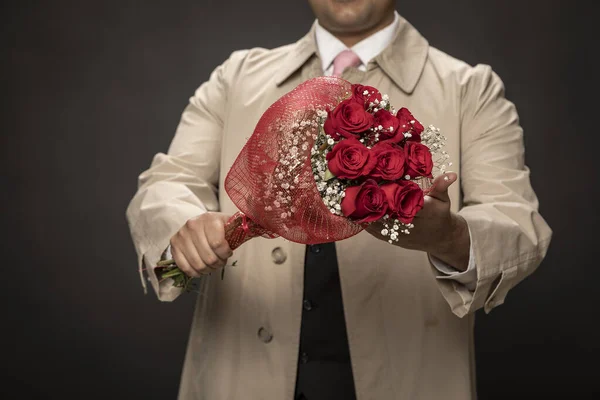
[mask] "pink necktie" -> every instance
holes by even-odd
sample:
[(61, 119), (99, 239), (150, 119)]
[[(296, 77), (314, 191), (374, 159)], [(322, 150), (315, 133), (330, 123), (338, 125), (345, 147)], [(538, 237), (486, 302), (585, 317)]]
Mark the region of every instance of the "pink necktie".
[(353, 51), (349, 50), (344, 50), (338, 54), (335, 58), (333, 62), (333, 71), (332, 75), (337, 77), (341, 76), (345, 69), (349, 67), (356, 67), (361, 64), (361, 60)]

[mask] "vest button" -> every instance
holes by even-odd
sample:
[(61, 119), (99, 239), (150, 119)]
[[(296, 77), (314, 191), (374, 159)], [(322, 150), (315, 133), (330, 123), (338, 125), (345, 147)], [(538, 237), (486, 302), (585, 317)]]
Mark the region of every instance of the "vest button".
[(268, 343), (272, 341), (273, 337), (272, 333), (267, 330), (266, 328), (262, 327), (258, 329), (258, 336), (260, 340), (264, 343)]
[(304, 310), (309, 311), (311, 311), (313, 307), (312, 303), (308, 300), (304, 300), (303, 302), (303, 306)]
[(272, 258), (274, 263), (277, 264), (282, 264), (286, 261), (287, 257), (286, 253), (280, 248), (282, 247), (277, 247), (272, 250)]
[(300, 361), (303, 365), (304, 364), (308, 363), (309, 359), (308, 354), (304, 352), (303, 352), (300, 357)]
[(316, 253), (320, 253), (321, 249), (320, 245), (316, 244), (317, 245), (312, 245), (310, 246), (311, 252)]

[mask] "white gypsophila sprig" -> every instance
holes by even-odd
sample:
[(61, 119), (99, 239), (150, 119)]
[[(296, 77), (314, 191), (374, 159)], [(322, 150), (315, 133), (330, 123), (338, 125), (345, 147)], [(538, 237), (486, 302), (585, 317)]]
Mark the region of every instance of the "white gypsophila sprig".
[(319, 133), (311, 150), (311, 164), (316, 185), (324, 204), (332, 214), (342, 216), (341, 208), (341, 204), (344, 194), (345, 186), (341, 181), (334, 177), (329, 175), (327, 166), (328, 166), (326, 156), (336, 143), (335, 139), (325, 133), (323, 129), (324, 123), (328, 113), (323, 113), (318, 113), (319, 117)]
[(385, 237), (389, 237), (388, 242), (392, 244), (399, 241), (400, 234), (410, 234), (410, 229), (414, 228), (414, 224), (410, 223), (406, 224), (402, 222), (396, 218), (391, 218), (389, 214), (384, 215), (382, 223), (383, 227), (379, 234)]
[[(320, 118), (317, 110), (309, 106), (295, 113), (292, 123), (280, 121), (276, 128), (281, 134), (277, 139), (281, 143), (277, 147), (277, 165), (272, 173), (264, 172), (264, 190), (260, 199), (265, 205), (265, 211), (272, 212), (284, 221), (282, 225), (283, 229), (287, 229), (286, 220), (294, 215), (297, 209), (295, 205), (304, 202), (302, 191), (295, 192), (303, 182), (301, 177), (303, 161), (309, 148), (310, 140), (314, 137), (313, 132), (318, 130)], [(265, 163), (265, 159), (258, 162)]]
[(431, 153), (433, 162), (433, 168), (432, 173), (434, 177), (445, 173), (446, 169), (452, 165), (452, 162), (447, 162), (450, 157), (444, 149), (445, 145), (446, 137), (440, 133), (440, 130), (432, 125), (430, 125), (421, 133), (421, 143), (428, 147)]

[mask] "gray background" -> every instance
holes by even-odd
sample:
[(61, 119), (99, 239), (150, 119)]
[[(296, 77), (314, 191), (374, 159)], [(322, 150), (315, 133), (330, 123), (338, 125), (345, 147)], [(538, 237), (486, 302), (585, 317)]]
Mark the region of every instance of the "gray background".
[[(195, 296), (184, 296), (172, 304), (160, 304), (153, 294), (143, 296), (124, 213), (135, 188), (137, 175), (148, 166), (154, 153), (166, 150), (187, 99), (212, 70), (234, 50), (256, 46), (273, 47), (295, 41), (309, 30), (313, 17), (305, 1), (115, 1), (28, 1), (2, 1), (0, 40), (3, 48), (2, 145), (3, 304), (2, 391), (20, 391), (20, 398), (133, 398), (166, 399), (175, 398)], [(478, 388), (481, 399), (545, 398), (585, 398), (599, 393), (597, 360), (600, 355), (596, 306), (598, 214), (595, 204), (598, 197), (593, 62), (595, 44), (591, 11), (581, 8), (585, 1), (399, 0), (397, 9), (437, 47), (470, 63), (490, 63), (505, 82), (508, 96), (517, 105), (526, 134), (527, 162), (533, 171), (532, 182), (541, 202), (541, 211), (556, 233), (549, 254), (538, 271), (509, 294), (505, 304), (488, 315), (479, 314), (476, 328)]]

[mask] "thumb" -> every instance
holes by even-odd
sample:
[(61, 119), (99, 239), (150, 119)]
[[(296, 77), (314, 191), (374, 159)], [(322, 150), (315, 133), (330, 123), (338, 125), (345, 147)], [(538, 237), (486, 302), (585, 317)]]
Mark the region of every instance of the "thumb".
[(427, 195), (438, 200), (445, 202), (450, 202), (448, 191), (449, 186), (457, 180), (457, 174), (453, 172), (448, 172), (435, 178), (429, 191)]
[(227, 227), (229, 223), (233, 222), (236, 215), (229, 214), (220, 212), (215, 212), (216, 216), (220, 219), (225, 227)]

